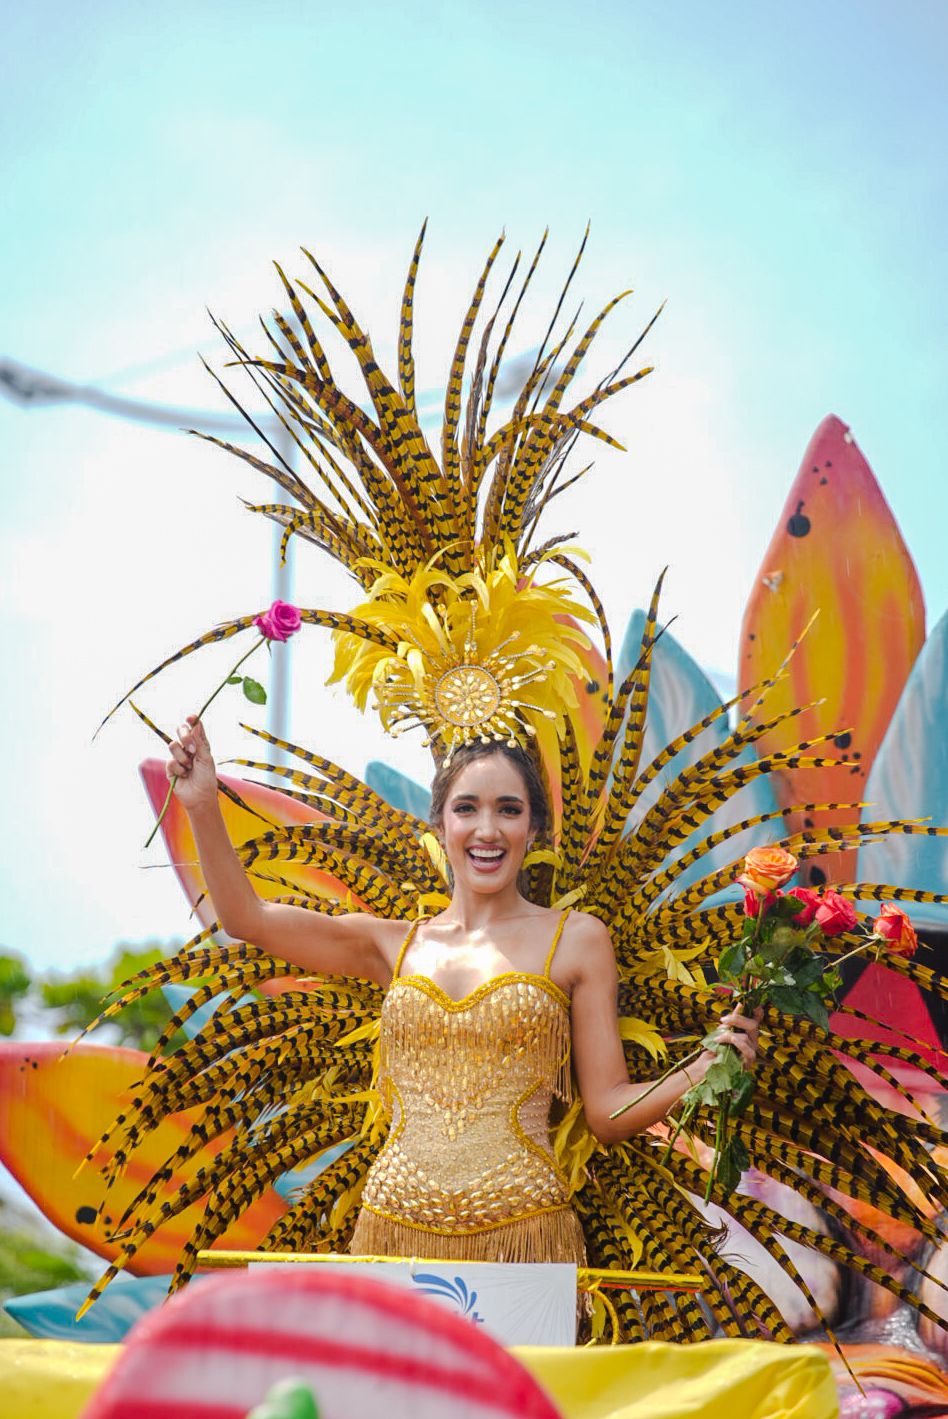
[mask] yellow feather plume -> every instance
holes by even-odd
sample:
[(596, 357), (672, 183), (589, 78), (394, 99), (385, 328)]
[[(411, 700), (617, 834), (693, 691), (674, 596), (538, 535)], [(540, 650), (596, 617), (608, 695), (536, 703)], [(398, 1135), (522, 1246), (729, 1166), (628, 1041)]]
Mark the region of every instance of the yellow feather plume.
[(589, 648), (588, 638), (573, 622), (594, 620), (592, 613), (575, 598), (570, 584), (562, 578), (543, 583), (536, 581), (542, 558), (524, 576), (512, 544), (507, 542), (490, 564), (453, 577), (432, 561), (407, 578), (378, 563), (379, 573), (366, 599), (352, 614), (398, 640), (397, 652), (347, 632), (338, 633), (332, 681), (343, 681), (359, 708), (364, 710), (372, 696), (386, 730), (394, 734), (422, 725), (436, 751), (448, 757), (461, 745), (477, 739), (522, 742), (536, 735), (541, 721), (549, 721), (561, 733), (565, 715), (578, 706), (572, 678), (585, 674), (581, 652)]

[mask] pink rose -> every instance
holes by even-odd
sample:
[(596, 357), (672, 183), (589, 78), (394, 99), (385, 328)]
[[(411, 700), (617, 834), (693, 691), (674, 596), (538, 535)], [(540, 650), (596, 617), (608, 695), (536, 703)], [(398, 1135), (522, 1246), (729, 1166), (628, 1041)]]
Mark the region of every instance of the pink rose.
[(857, 913), (853, 904), (838, 892), (830, 888), (823, 893), (815, 914), (816, 921), (826, 936), (835, 936), (852, 929), (857, 923)]
[(909, 918), (900, 908), (890, 903), (884, 903), (881, 908), (880, 914), (873, 922), (873, 933), (886, 942), (887, 951), (891, 954), (908, 958), (914, 955), (918, 944), (917, 936)]
[(760, 915), (765, 915), (780, 893), (768, 892), (761, 897), (759, 894), (745, 885), (742, 877), (737, 880), (745, 886), (744, 907), (744, 914), (748, 917), (756, 917)]
[(794, 898), (803, 904), (802, 909), (793, 918), (793, 924), (803, 927), (809, 925), (815, 918), (821, 901), (820, 894), (815, 890), (802, 887), (793, 887), (786, 895)]
[(296, 606), (278, 599), (272, 603), (268, 610), (255, 618), (254, 623), (266, 640), (284, 642), (301, 628), (302, 621), (301, 612)]

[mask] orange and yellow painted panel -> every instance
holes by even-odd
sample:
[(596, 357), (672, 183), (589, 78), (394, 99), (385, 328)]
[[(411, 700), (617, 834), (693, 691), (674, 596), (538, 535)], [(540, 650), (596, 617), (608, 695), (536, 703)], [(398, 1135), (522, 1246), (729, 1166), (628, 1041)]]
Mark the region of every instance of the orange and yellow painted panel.
[[(230, 839), (237, 846), (281, 826), (327, 821), (326, 816), (275, 789), (221, 774), (220, 780), (235, 792), (248, 807), (242, 808), (223, 795), (219, 795), (219, 802)], [(195, 909), (202, 925), (209, 926), (213, 920), (213, 910), (204, 894), (206, 889), (188, 816), (177, 798), (173, 796), (161, 828), (169, 858), (189, 902)], [(272, 874), (326, 898), (351, 902), (353, 911), (366, 909), (344, 884), (331, 874), (311, 866), (294, 862), (281, 862), (273, 865)], [(163, 760), (147, 759), (139, 766), (144, 785), (157, 817), (168, 791)], [(293, 890), (262, 875), (268, 869), (263, 865), (260, 873), (253, 873), (253, 888), (263, 898), (285, 896)]]
[[(850, 762), (842, 769), (789, 769), (770, 779), (780, 804), (863, 800), (868, 772), (925, 636), (923, 599), (916, 570), (885, 497), (846, 425), (833, 415), (821, 422), (809, 445), (760, 568), (742, 623), (738, 684), (743, 691), (773, 673), (816, 612), (817, 618), (790, 663), (787, 675), (768, 697), (768, 717), (803, 704), (815, 707), (776, 728), (758, 743), (759, 755), (790, 748), (801, 741), (832, 732), (836, 737), (813, 753)], [(852, 881), (855, 875), (855, 853), (835, 853), (808, 865), (814, 880)], [(823, 821), (856, 822), (860, 815), (855, 809)], [(802, 819), (792, 824), (795, 831), (806, 826)]]
[[(60, 1042), (27, 1043), (0, 1042), (0, 1159), (45, 1214), (62, 1232), (110, 1261), (120, 1249), (105, 1236), (137, 1193), (185, 1137), (193, 1120), (190, 1114), (175, 1115), (165, 1121), (144, 1140), (106, 1197), (104, 1181), (91, 1163), (75, 1176), (80, 1161), (121, 1111), (144, 1072), (147, 1056), (137, 1050), (80, 1043), (65, 1054)], [(201, 1216), (202, 1206), (196, 1204), (162, 1227), (139, 1251), (129, 1270), (138, 1275), (170, 1272)], [(287, 1204), (271, 1188), (225, 1234), (220, 1244), (229, 1248), (253, 1248), (283, 1213)], [(177, 1187), (230, 1141), (229, 1134), (202, 1149), (168, 1186)], [(100, 1167), (111, 1157), (107, 1146), (95, 1159)]]

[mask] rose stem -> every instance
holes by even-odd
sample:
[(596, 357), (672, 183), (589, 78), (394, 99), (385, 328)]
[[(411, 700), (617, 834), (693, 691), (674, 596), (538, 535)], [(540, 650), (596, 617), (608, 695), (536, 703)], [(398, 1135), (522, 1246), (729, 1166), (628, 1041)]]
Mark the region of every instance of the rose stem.
[(647, 1098), (674, 1073), (692, 1063), (703, 1053), (705, 1047), (702, 1043), (682, 1060), (674, 1062), (667, 1069), (640, 1094), (609, 1115), (610, 1121), (618, 1118), (630, 1109)]
[(847, 960), (866, 951), (872, 945), (871, 941), (865, 941), (855, 948), (852, 949), (839, 958), (829, 958), (831, 967), (835, 969)]
[[(267, 637), (262, 637), (237, 662), (227, 676), (209, 697), (201, 707), (196, 717), (196, 722), (200, 722), (209, 706), (234, 675), (239, 668), (259, 646), (266, 642)], [(177, 781), (177, 774), (170, 779), (167, 793), (161, 810), (151, 832), (145, 842), (143, 850), (148, 848), (154, 839), (165, 817), (175, 790)]]

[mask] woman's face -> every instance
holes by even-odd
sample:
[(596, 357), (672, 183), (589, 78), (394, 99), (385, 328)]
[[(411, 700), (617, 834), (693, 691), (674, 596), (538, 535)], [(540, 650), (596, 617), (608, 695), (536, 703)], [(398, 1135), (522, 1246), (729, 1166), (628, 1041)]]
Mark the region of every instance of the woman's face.
[(462, 883), (477, 892), (493, 894), (516, 883), (532, 833), (527, 790), (520, 772), (503, 754), (493, 753), (470, 761), (458, 774), (447, 793), (441, 829), (445, 850), (454, 875), (455, 887)]

